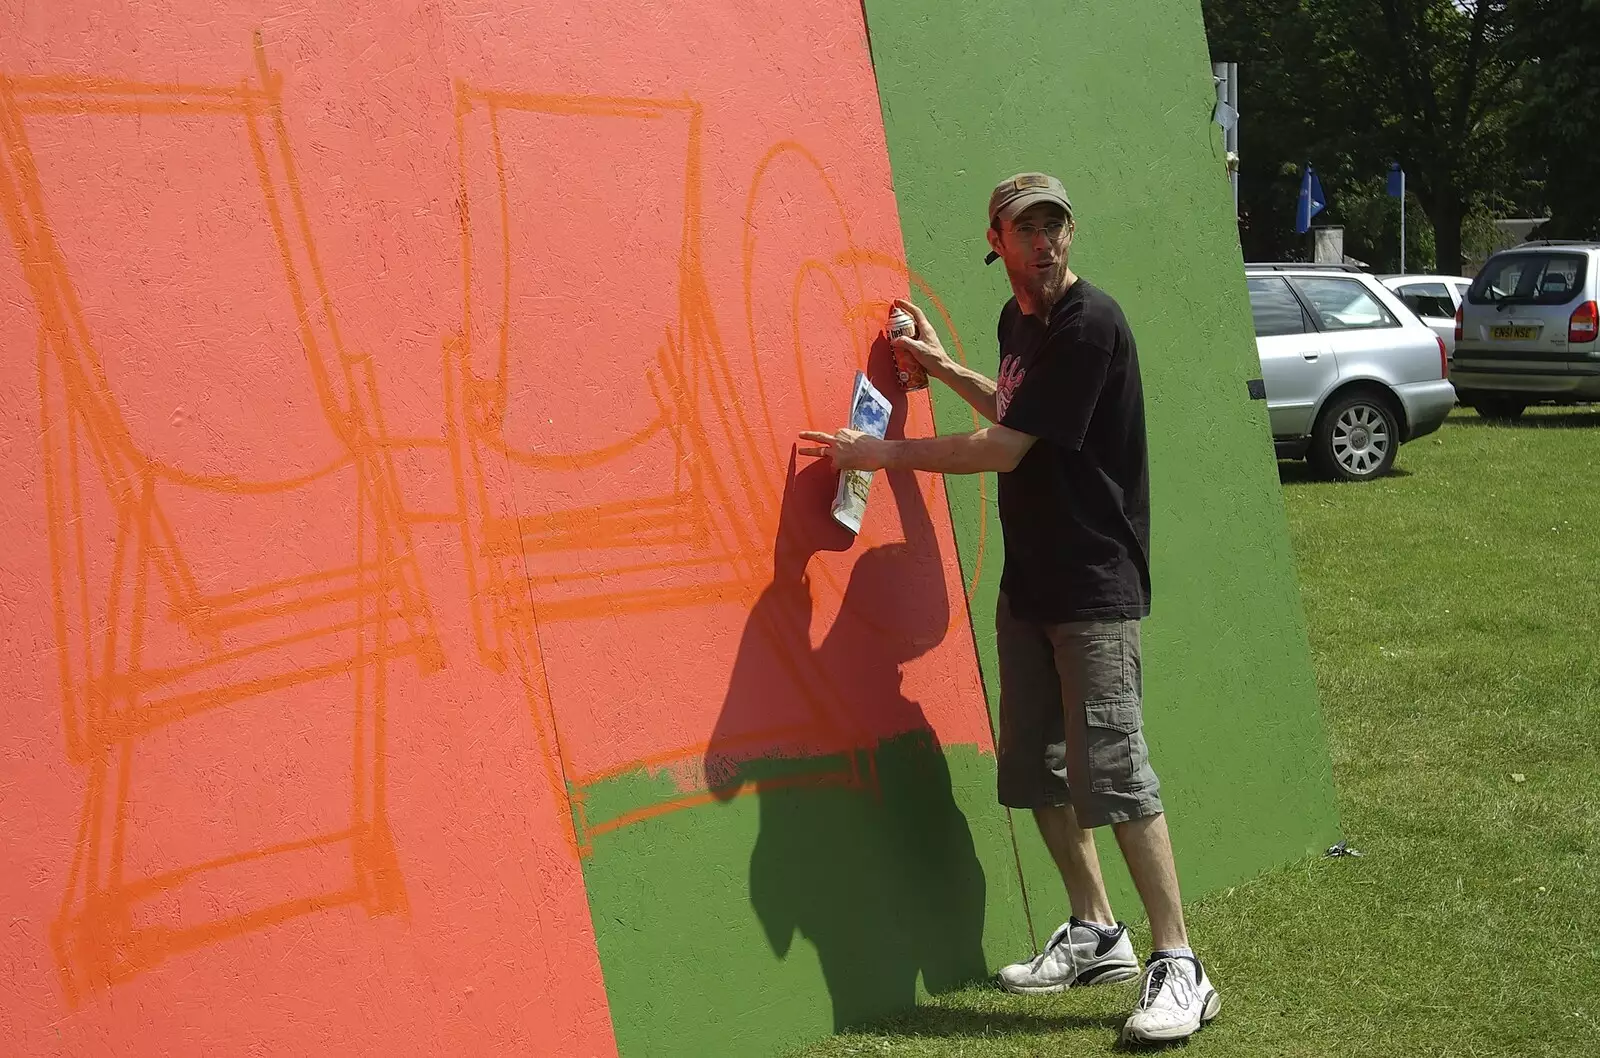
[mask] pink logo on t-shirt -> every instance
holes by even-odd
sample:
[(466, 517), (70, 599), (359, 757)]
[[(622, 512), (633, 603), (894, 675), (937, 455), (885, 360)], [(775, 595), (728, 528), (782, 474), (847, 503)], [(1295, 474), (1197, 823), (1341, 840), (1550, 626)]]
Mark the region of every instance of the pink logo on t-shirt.
[(997, 421), (1003, 421), (1008, 407), (1023, 379), (1025, 373), (1019, 356), (1009, 355), (1003, 359), (996, 387)]

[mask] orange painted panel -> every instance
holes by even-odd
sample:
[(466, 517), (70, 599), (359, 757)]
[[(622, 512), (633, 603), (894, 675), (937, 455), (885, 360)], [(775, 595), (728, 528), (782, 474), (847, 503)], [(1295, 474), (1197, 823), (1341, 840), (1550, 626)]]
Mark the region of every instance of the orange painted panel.
[[(579, 859), (615, 828), (706, 804), (708, 745), (734, 757), (831, 753), (927, 725), (947, 744), (991, 745), (940, 485), (876, 491), (860, 541), (812, 540), (798, 597), (770, 605), (796, 430), (842, 422), (855, 369), (887, 379), (881, 334), (889, 299), (909, 289), (859, 4), (845, 0), (788, 11), (722, 0), (627, 7), (342, 3), (323, 10), (177, 0), (160, 8), (86, 2), (32, 7), (0, 44), (0, 208), (12, 253), (0, 253), (0, 422), (12, 495), (0, 596), (8, 601), (3, 660), (14, 695), (0, 743), (7, 988), (0, 1024), (7, 1053), (615, 1053)], [(585, 788), (640, 768), (666, 771), (678, 793), (601, 820), (585, 813)], [(734, 717), (724, 711), (747, 624), (772, 643), (770, 702)], [(908, 433), (932, 429), (926, 397), (895, 395)], [(839, 613), (853, 577), (882, 608)], [(801, 628), (757, 628), (757, 599)]]

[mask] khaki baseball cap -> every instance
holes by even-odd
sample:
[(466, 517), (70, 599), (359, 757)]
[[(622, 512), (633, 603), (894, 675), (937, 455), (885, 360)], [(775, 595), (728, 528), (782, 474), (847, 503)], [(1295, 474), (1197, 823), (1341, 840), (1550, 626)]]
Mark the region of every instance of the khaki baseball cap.
[[(1030, 207), (1040, 203), (1052, 203), (1062, 207), (1070, 220), (1073, 214), (1073, 208), (1062, 181), (1048, 174), (1034, 172), (1017, 174), (999, 183), (991, 193), (988, 209), (988, 222), (990, 227), (999, 219), (1011, 219)], [(990, 252), (985, 259), (985, 263), (992, 263), (1000, 255)]]

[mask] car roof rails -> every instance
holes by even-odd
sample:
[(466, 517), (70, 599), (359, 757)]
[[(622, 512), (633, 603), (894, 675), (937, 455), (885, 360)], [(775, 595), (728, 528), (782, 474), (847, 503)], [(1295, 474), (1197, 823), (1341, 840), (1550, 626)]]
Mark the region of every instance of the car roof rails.
[(1592, 240), (1549, 240), (1532, 240), (1507, 248), (1513, 250), (1527, 248), (1552, 247), (1567, 247), (1600, 248), (1600, 242)]
[(1245, 269), (1255, 269), (1281, 271), (1292, 270), (1307, 270), (1338, 271), (1350, 273), (1362, 273), (1366, 271), (1359, 266), (1351, 264), (1296, 262), (1246, 262)]

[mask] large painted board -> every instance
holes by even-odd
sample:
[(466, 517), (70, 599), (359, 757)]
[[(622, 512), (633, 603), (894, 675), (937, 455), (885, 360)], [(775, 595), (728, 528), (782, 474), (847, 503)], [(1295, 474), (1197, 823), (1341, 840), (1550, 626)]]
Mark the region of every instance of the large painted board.
[[(794, 433), (843, 418), (858, 368), (889, 388), (882, 331), (889, 300), (910, 290), (860, 7), (844, 0), (787, 11), (727, 0), (641, 5), (176, 3), (133, 7), (84, 1), (19, 10), (0, 46), (0, 333), (9, 541), (0, 569), (9, 703), (3, 764), (4, 1051), (22, 1054), (387, 1053), (702, 1053), (735, 1036), (760, 1051), (836, 1020), (881, 1011), (982, 969), (985, 922), (1021, 936), (1020, 887), (1007, 836), (986, 796), (992, 747), (942, 482), (881, 479), (859, 539), (830, 528), (827, 471), (794, 465)], [(907, 875), (947, 865), (917, 921), (959, 937), (857, 993), (838, 978), (859, 888), (896, 905)], [(927, 397), (898, 401), (895, 430), (931, 429)], [(806, 895), (797, 863), (834, 880)]]
[[(1155, 0), (1137, 5), (1081, 0), (1044, 7), (1015, 0), (960, 0), (942, 6), (937, 19), (912, 0), (867, 0), (866, 4), (908, 258), (940, 293), (964, 356), (991, 377), (997, 365), (996, 320), (1010, 289), (1000, 264), (984, 267), (987, 196), (997, 182), (1019, 171), (1045, 170), (1062, 177), (1076, 210), (1073, 268), (1119, 299), (1133, 325), (1145, 385), (1152, 474), (1154, 603), (1144, 645), (1146, 721), (1187, 894), (1200, 895), (1325, 846), (1336, 831), (1331, 775), (1264, 405), (1249, 398), (1246, 381), (1260, 376), (1222, 151), (1200, 8), (1196, 0)], [(992, 479), (950, 479), (949, 491), (990, 700), (998, 702), (992, 616), (1003, 562)], [(1057, 921), (1066, 916), (1065, 898), (1043, 847), (1031, 834), (1019, 842), (1036, 916)], [(934, 404), (943, 430), (971, 428), (971, 411), (949, 392), (937, 392)], [(1137, 901), (1124, 871), (1110, 871), (1117, 911), (1136, 917)], [(1118, 854), (1108, 839), (1101, 852), (1111, 862)]]

